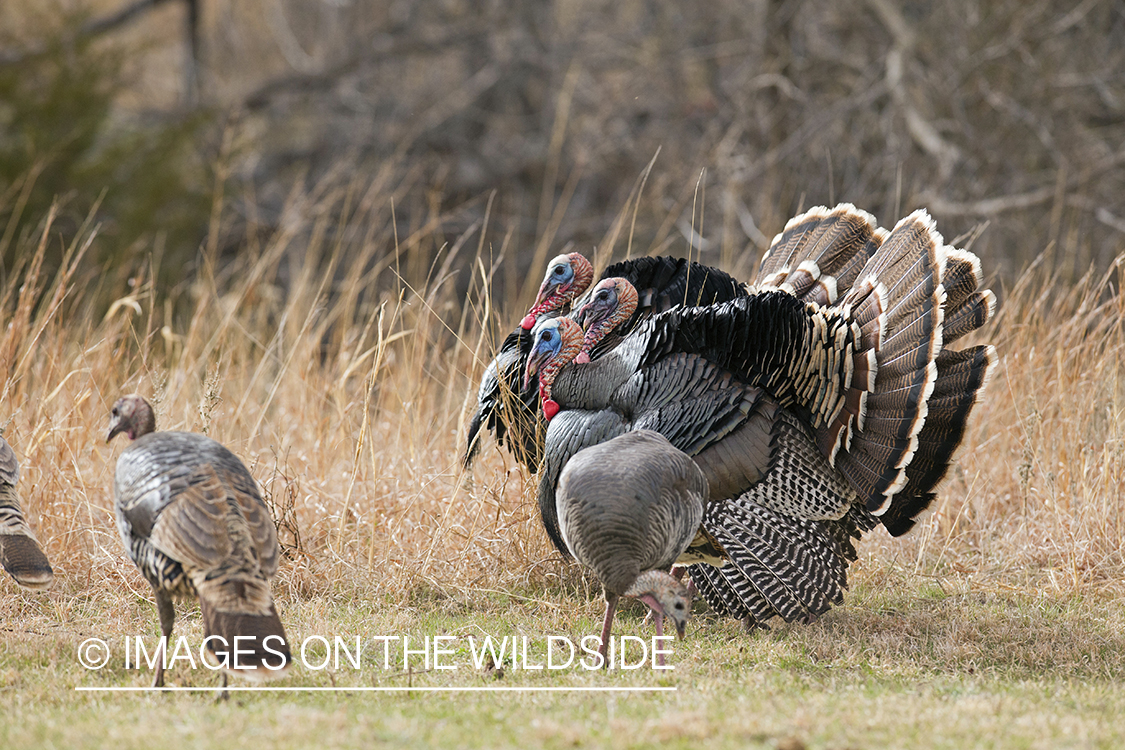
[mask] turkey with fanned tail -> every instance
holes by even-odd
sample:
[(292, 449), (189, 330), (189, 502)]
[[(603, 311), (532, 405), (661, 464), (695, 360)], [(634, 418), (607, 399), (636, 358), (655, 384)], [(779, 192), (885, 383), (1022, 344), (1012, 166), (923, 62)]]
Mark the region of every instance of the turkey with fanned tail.
[[(198, 597), (203, 618), (204, 644), (208, 660), (222, 669), (224, 686), (228, 674), (259, 681), (286, 673), (293, 659), (272, 597), (269, 580), (277, 571), (280, 554), (274, 523), (254, 480), (241, 460), (217, 441), (193, 432), (155, 431), (155, 417), (150, 404), (137, 394), (120, 397), (112, 409), (107, 442), (122, 432), (133, 441), (118, 457), (114, 483), (116, 521), (126, 550), (154, 591), (164, 644), (170, 639), (175, 619), (174, 599)], [(162, 644), (153, 686), (162, 686), (167, 648)]]
[(691, 577), (716, 611), (742, 618), (752, 627), (773, 617), (808, 621), (842, 599), (848, 564), (855, 559), (854, 540), (881, 521), (892, 534), (904, 534), (933, 499), (935, 486), (944, 478), (996, 356), (990, 345), (955, 351), (944, 347), (989, 319), (996, 301), (981, 285), (979, 261), (970, 253), (945, 246), (926, 212), (914, 212), (890, 232), (877, 228), (871, 216), (846, 204), (832, 210), (816, 208), (789, 222), (763, 260), (754, 294), (718, 305), (676, 308), (642, 322), (611, 349), (587, 364), (571, 364), (592, 345), (590, 331), (613, 328), (607, 312), (576, 311), (587, 325), (585, 341), (580, 327), (564, 319), (541, 321), (535, 331), (525, 380), (537, 377), (545, 415), (549, 420), (539, 486), (540, 511), (550, 538), (563, 553), (554, 500), (559, 472), (578, 450), (636, 429), (654, 429), (695, 460), (709, 481), (710, 497), (703, 524), (728, 555), (725, 566), (693, 565)]

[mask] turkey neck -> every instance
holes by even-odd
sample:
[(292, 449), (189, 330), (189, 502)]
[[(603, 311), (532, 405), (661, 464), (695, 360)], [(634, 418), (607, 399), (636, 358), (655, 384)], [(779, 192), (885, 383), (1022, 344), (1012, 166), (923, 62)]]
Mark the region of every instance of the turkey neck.
[(627, 597), (638, 598), (646, 594), (652, 594), (658, 601), (660, 597), (656, 596), (662, 589), (669, 588), (673, 590), (682, 590), (686, 596), (686, 590), (684, 584), (665, 571), (653, 569), (641, 573), (632, 584), (622, 595)]
[(535, 321), (546, 316), (554, 317), (564, 312), (571, 302), (588, 288), (593, 278), (593, 267), (585, 257), (578, 253), (573, 253), (553, 259), (549, 267), (561, 261), (569, 262), (572, 276), (568, 283), (562, 286), (554, 284), (549, 275), (542, 282), (534, 304), (520, 325), (525, 330), (530, 330), (534, 325)]
[(627, 337), (613, 350), (593, 361), (583, 364), (568, 364), (559, 369), (553, 380), (551, 395), (562, 407), (577, 409), (605, 409), (611, 405), (613, 394), (636, 374), (646, 346), (647, 336), (642, 333)]
[[(627, 279), (616, 277), (599, 282), (600, 289), (595, 293), (595, 299), (588, 302), (578, 312), (576, 316), (586, 328), (583, 347), (585, 352), (590, 353), (610, 333), (616, 331), (632, 318), (638, 304), (638, 294), (636, 289)], [(607, 283), (612, 287), (612, 296), (602, 303), (596, 297), (609, 292), (604, 287)], [(587, 315), (598, 315), (599, 310), (603, 310), (602, 317), (589, 323), (583, 322)]]

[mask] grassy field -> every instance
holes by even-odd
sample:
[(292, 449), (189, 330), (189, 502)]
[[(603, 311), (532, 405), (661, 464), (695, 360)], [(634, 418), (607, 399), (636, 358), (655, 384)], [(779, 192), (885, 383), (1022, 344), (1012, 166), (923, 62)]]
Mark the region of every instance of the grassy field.
[[(170, 726), (182, 747), (228, 746), (413, 747), (692, 747), (703, 741), (714, 747), (1118, 747), (1125, 739), (1125, 700), (1119, 688), (1125, 669), (1125, 609), (1110, 597), (1031, 593), (1004, 588), (991, 592), (960, 577), (923, 578), (865, 561), (847, 604), (811, 626), (785, 626), (747, 636), (731, 623), (700, 616), (687, 641), (677, 646), (673, 672), (661, 677), (648, 670), (595, 674), (576, 669), (550, 674), (506, 670), (502, 678), (474, 669), (470, 655), (460, 650), (450, 659), (457, 671), (408, 675), (382, 668), (381, 654), (357, 670), (299, 671), (278, 686), (675, 687), (675, 693), (234, 693), (229, 701), (217, 701), (213, 693), (157, 694), (72, 693), (73, 686), (143, 685), (148, 678), (116, 666), (91, 674), (76, 664), (74, 645), (91, 633), (147, 633), (156, 628), (151, 605), (139, 597), (97, 591), (69, 598), (68, 607), (26, 597), (18, 603), (16, 631), (5, 635), (2, 742), (9, 747), (154, 746), (168, 739)], [(355, 597), (339, 592), (283, 604), (290, 635), (297, 639), (309, 634), (557, 634), (574, 636), (597, 631), (599, 603), (560, 592), (539, 592), (546, 601), (499, 595), (427, 599), (404, 604), (385, 600), (374, 590)], [(216, 686), (214, 677), (184, 669), (172, 672), (171, 685)], [(641, 612), (635, 608), (622, 618), (619, 632), (642, 633)], [(198, 643), (201, 622), (194, 612), (179, 627)]]
[[(602, 607), (598, 586), (551, 551), (534, 509), (534, 480), (490, 441), (469, 476), (458, 469), (465, 415), (495, 334), (510, 328), (529, 299), (491, 300), (491, 274), (506, 272), (504, 235), (479, 224), (447, 248), (435, 240), (440, 218), (420, 227), (398, 227), (391, 252), (377, 239), (391, 213), (377, 200), (356, 208), (347, 230), (374, 238), (359, 256), (341, 254), (311, 198), (280, 229), (222, 268), (214, 244), (204, 247), (202, 273), (172, 290), (154, 289), (159, 253), (130, 268), (85, 269), (81, 257), (95, 230), (81, 232), (61, 269), (40, 267), (52, 231), (16, 240), (26, 245), (0, 294), (0, 380), (3, 390), (0, 426), (22, 462), (21, 494), (30, 520), (56, 568), (51, 592), (33, 596), (0, 579), (0, 747), (151, 746), (174, 736), (185, 746), (400, 746), (825, 747), (1118, 747), (1125, 741), (1125, 554), (1125, 370), (1125, 304), (1116, 270), (1065, 288), (1034, 268), (1001, 294), (1002, 313), (978, 338), (997, 343), (1002, 364), (966, 440), (966, 450), (933, 511), (909, 536), (894, 541), (878, 530), (863, 542), (846, 603), (814, 624), (749, 634), (700, 610), (666, 672), (477, 670), (465, 643), (469, 636), (579, 637), (596, 632)], [(117, 396), (135, 390), (153, 399), (160, 428), (206, 431), (240, 454), (260, 481), (276, 518), (285, 558), (273, 588), (293, 642), (312, 636), (457, 636), (452, 671), (401, 672), (366, 660), (359, 669), (297, 669), (277, 686), (674, 687), (673, 693), (237, 693), (222, 703), (210, 692), (164, 695), (75, 692), (77, 686), (145, 686), (151, 675), (126, 669), (120, 650), (103, 670), (89, 672), (78, 663), (77, 646), (87, 638), (152, 637), (158, 626), (147, 585), (124, 555), (112, 519), (112, 474), (121, 445), (103, 444), (109, 408)], [(169, 672), (170, 685), (215, 687), (218, 678), (180, 663)], [(199, 608), (182, 604), (176, 633), (199, 643)], [(638, 606), (621, 617), (617, 634), (647, 634)], [(468, 264), (475, 270), (466, 302), (453, 287), (453, 270)]]

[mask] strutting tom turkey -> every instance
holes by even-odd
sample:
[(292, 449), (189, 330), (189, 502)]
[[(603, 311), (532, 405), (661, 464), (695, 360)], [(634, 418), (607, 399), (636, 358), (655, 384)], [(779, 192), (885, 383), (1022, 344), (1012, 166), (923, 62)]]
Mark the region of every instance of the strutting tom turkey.
[[(710, 496), (703, 523), (728, 556), (725, 566), (692, 565), (692, 578), (714, 609), (757, 627), (772, 617), (808, 621), (842, 599), (848, 563), (855, 559), (854, 540), (881, 522), (893, 536), (907, 532), (935, 496), (935, 488), (946, 475), (996, 356), (987, 344), (956, 350), (949, 345), (986, 322), (996, 306), (993, 294), (979, 288), (983, 277), (976, 256), (945, 245), (925, 211), (914, 212), (889, 232), (877, 227), (871, 216), (847, 204), (831, 209), (816, 208), (790, 221), (764, 257), (753, 294), (715, 305), (674, 308), (643, 321), (610, 349), (583, 365), (573, 362), (593, 344), (571, 320), (541, 320), (535, 331), (525, 380), (537, 377), (545, 416), (550, 417), (539, 481), (539, 505), (548, 534), (565, 555), (554, 502), (558, 478), (568, 460), (582, 449), (637, 429), (653, 429), (694, 459), (708, 480)], [(587, 334), (604, 316), (586, 313)]]

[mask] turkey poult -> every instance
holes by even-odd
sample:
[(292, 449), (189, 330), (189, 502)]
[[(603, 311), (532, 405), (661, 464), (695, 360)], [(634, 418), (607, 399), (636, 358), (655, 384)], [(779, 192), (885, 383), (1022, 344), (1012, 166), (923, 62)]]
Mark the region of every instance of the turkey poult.
[[(528, 361), (528, 379), (537, 374), (545, 416), (549, 417), (539, 491), (540, 510), (551, 541), (566, 555), (558, 526), (555, 499), (557, 479), (567, 460), (581, 449), (636, 429), (655, 429), (695, 460), (709, 481), (710, 498), (703, 524), (727, 554), (728, 564), (720, 568), (694, 564), (691, 577), (716, 612), (741, 617), (749, 628), (774, 617), (808, 621), (842, 600), (848, 564), (855, 559), (854, 539), (881, 522), (893, 536), (905, 533), (934, 498), (934, 490), (947, 473), (969, 417), (996, 358), (991, 345), (952, 351), (947, 345), (988, 321), (996, 300), (981, 284), (980, 262), (973, 254), (946, 246), (925, 211), (914, 212), (889, 233), (852, 205), (832, 209), (816, 208), (790, 221), (763, 259), (755, 294), (722, 304), (672, 310), (648, 319), (590, 363), (570, 365), (584, 345), (576, 325), (560, 319), (539, 322)], [(603, 315), (591, 310), (582, 315), (592, 330)]]
[(50, 586), (55, 576), (49, 562), (24, 518), (19, 502), (16, 486), (19, 476), (18, 464), (13, 451), (4, 438), (0, 437), (0, 564), (19, 585), (31, 590), (43, 590)]
[[(538, 471), (546, 425), (541, 416), (536, 383), (520, 387), (532, 341), (531, 330), (538, 321), (566, 314), (590, 285), (594, 272), (591, 263), (578, 252), (555, 257), (548, 266), (534, 304), (515, 331), (507, 336), (495, 358), (486, 369), (478, 389), (476, 410), (469, 423), (463, 465), (468, 470), (479, 447), (481, 426), (486, 427), (531, 471)], [(621, 277), (631, 284), (636, 296), (632, 314), (615, 323), (614, 333), (603, 346), (634, 328), (640, 320), (678, 305), (712, 304), (748, 295), (745, 286), (724, 272), (689, 260), (666, 257), (641, 257), (612, 264), (603, 271), (602, 278)]]
[[(692, 460), (657, 432), (637, 430), (579, 451), (567, 463), (559, 478), (556, 502), (560, 534), (572, 556), (595, 572), (604, 587), (606, 606), (599, 651), (607, 667), (607, 652), (615, 609), (621, 596), (638, 598), (652, 609), (658, 637), (663, 635), (663, 617), (671, 617), (679, 638), (683, 638), (692, 600), (686, 586), (667, 572), (699, 538), (708, 489), (706, 479)], [(659, 664), (664, 665), (663, 651), (657, 651)]]
[[(279, 551), (275, 526), (249, 471), (233, 453), (210, 437), (188, 432), (156, 431), (153, 408), (138, 394), (121, 397), (112, 409), (107, 442), (121, 432), (134, 441), (119, 456), (114, 481), (116, 519), (126, 550), (154, 590), (164, 643), (171, 637), (175, 618), (174, 599), (197, 596), (200, 602), (208, 660), (222, 668), (224, 686), (227, 674), (258, 681), (282, 675), (291, 664), (290, 650), (271, 595), (269, 580), (278, 569)], [(163, 685), (164, 646), (155, 671), (154, 687)]]

